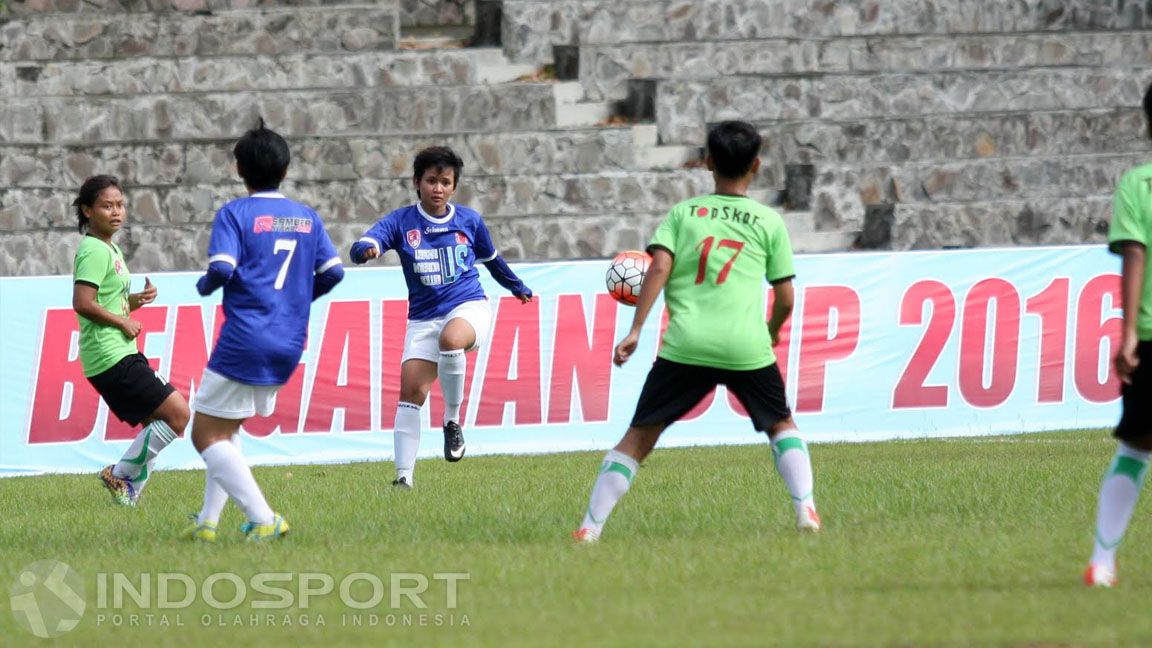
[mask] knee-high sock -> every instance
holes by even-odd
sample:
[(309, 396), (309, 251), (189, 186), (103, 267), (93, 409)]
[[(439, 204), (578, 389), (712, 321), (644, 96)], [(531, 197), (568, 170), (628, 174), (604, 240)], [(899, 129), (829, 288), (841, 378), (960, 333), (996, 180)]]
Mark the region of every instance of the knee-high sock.
[(151, 472), (156, 456), (176, 438), (176, 434), (164, 421), (155, 420), (141, 430), (124, 455), (113, 469), (113, 475), (131, 480), (137, 491), (141, 491)]
[(592, 530), (598, 536), (616, 504), (627, 492), (638, 470), (638, 463), (634, 458), (615, 450), (610, 450), (605, 456), (590, 496), (589, 505), (581, 526)]
[(444, 422), (454, 421), (460, 423), (459, 418), (461, 405), (463, 401), (465, 377), (467, 364), (465, 355), (463, 350), (440, 351), (438, 366), (438, 375), (445, 405)]
[[(228, 500), (228, 494), (223, 488), (213, 477), (213, 473), (206, 468), (206, 480), (204, 497), (202, 507), (197, 518), (197, 524), (209, 523), (213, 525), (218, 524), (221, 513)], [(240, 449), (240, 434), (234, 434), (231, 439), (231, 443)]]
[(413, 485), (414, 468), (419, 446), (421, 429), (420, 406), (406, 402), (398, 402), (394, 426), (394, 450), (397, 479), (406, 478), (409, 484)]
[(813, 477), (807, 444), (793, 431), (787, 431), (777, 436), (772, 442), (772, 449), (776, 467), (784, 482), (791, 496), (798, 516), (802, 518), (806, 515), (808, 507), (815, 511), (813, 492)]
[(1121, 442), (1100, 488), (1094, 548), (1091, 564), (1105, 566), (1111, 570), (1115, 570), (1115, 552), (1125, 533), (1136, 506), (1141, 488), (1148, 471), (1150, 453), (1141, 451)]
[(207, 472), (237, 504), (245, 514), (250, 522), (257, 524), (270, 524), (273, 520), (274, 514), (254, 478), (238, 447), (227, 441), (221, 441), (211, 445), (201, 453), (207, 467)]

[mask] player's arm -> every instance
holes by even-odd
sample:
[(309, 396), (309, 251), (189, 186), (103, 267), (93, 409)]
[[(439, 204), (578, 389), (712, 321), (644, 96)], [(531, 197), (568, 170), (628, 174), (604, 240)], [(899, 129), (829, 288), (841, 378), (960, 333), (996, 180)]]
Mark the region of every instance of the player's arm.
[(614, 362), (617, 366), (623, 365), (630, 357), (637, 347), (641, 331), (657, 298), (663, 290), (670, 275), (674, 258), (672, 253), (665, 247), (653, 244), (648, 250), (653, 259), (642, 282), (630, 331), (624, 339), (615, 347)]
[(376, 223), (359, 239), (351, 246), (349, 254), (351, 261), (358, 265), (381, 256), (388, 247), (387, 241), (391, 239), (388, 235), (389, 216), (386, 216)]
[(492, 258), (482, 262), (495, 280), (503, 287), (525, 304), (533, 299), (533, 293), (513, 271), (504, 259), (498, 254)]
[(232, 276), (240, 261), (242, 240), (239, 228), (232, 213), (222, 208), (214, 218), (208, 251), (209, 257), (206, 272), (198, 281), (196, 285), (198, 293), (202, 296), (207, 296), (225, 284)]
[(1137, 348), (1139, 342), (1138, 327), (1138, 320), (1144, 283), (1147, 251), (1144, 244), (1134, 241), (1123, 241), (1116, 244), (1122, 257), (1121, 287), (1122, 291), (1123, 317), (1122, 339), (1115, 361), (1118, 376), (1123, 383), (1130, 384), (1132, 374), (1139, 363)]
[(342, 262), (321, 220), (316, 216), (316, 220), (319, 225), (319, 235), (317, 239), (316, 267), (314, 271), (313, 290), (312, 300), (314, 301), (332, 290), (344, 278), (345, 274)]
[(768, 327), (773, 347), (778, 343), (780, 330), (790, 317), (794, 307), (794, 290), (791, 277), (772, 283), (773, 289), (773, 305)]
[(89, 320), (104, 325), (114, 327), (122, 331), (127, 338), (134, 339), (139, 333), (142, 327), (141, 323), (128, 318), (111, 313), (97, 302), (98, 286), (83, 280), (79, 280), (74, 283), (72, 306), (75, 312)]
[(137, 310), (143, 306), (153, 302), (156, 298), (158, 292), (155, 286), (150, 282), (150, 278), (146, 277), (144, 288), (141, 292), (130, 294), (128, 298), (129, 304), (129, 310), (133, 311)]

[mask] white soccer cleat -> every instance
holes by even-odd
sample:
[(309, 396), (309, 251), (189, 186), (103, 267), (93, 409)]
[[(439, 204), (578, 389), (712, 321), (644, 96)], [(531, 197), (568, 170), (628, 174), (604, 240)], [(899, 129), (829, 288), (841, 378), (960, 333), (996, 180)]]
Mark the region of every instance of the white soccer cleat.
[(802, 532), (815, 533), (821, 531), (821, 521), (819, 516), (814, 508), (810, 506), (806, 506), (803, 513), (797, 523), (797, 529)]
[(1109, 588), (1114, 587), (1117, 583), (1117, 578), (1114, 569), (1108, 567), (1104, 565), (1098, 565), (1090, 564), (1086, 570), (1083, 577), (1085, 584), (1090, 587), (1096, 587)]
[(593, 544), (599, 541), (599, 531), (588, 527), (583, 527), (573, 532), (572, 536), (577, 544)]

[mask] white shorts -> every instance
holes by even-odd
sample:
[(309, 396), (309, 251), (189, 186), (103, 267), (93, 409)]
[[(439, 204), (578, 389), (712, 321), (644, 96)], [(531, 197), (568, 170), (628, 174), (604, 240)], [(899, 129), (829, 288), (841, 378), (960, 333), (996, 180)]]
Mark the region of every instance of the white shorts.
[(484, 299), (464, 302), (442, 317), (428, 320), (408, 320), (402, 362), (411, 359), (420, 359), (435, 363), (439, 361), (439, 336), (445, 325), (452, 319), (461, 318), (468, 322), (476, 333), (475, 344), (465, 351), (471, 351), (480, 347), (490, 334), (492, 319), (492, 312), (488, 301)]
[(275, 409), (276, 395), (281, 385), (250, 385), (234, 381), (209, 369), (205, 369), (199, 386), (195, 393), (192, 409), (197, 412), (220, 418), (234, 420), (242, 420), (258, 415), (264, 417), (271, 415)]

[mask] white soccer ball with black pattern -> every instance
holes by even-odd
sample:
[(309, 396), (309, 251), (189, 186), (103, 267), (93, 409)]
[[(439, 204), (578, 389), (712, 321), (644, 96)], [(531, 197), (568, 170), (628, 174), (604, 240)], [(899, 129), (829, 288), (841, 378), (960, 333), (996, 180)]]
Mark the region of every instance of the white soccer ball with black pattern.
[(633, 250), (619, 253), (612, 261), (606, 275), (606, 286), (610, 295), (620, 303), (633, 306), (637, 303), (641, 286), (652, 259), (646, 252)]

